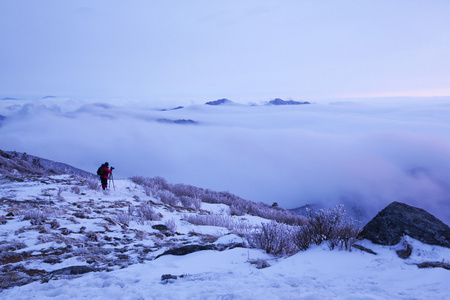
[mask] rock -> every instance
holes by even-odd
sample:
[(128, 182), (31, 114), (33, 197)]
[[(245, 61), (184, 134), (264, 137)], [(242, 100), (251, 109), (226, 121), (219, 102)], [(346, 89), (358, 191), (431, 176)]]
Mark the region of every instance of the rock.
[(161, 224), (156, 224), (158, 225), (153, 225), (152, 228), (160, 231), (167, 231), (168, 229), (169, 228), (165, 225)]
[(450, 264), (443, 262), (424, 262), (416, 265), (420, 268), (436, 268), (438, 267), (443, 268), (447, 270), (450, 270)]
[(165, 274), (161, 276), (161, 280), (164, 281), (162, 280), (177, 279), (178, 277), (179, 276), (169, 274)]
[(395, 245), (399, 243), (404, 235), (408, 236), (429, 245), (436, 245), (450, 248), (450, 227), (429, 213), (422, 209), (410, 206), (406, 204), (398, 202), (393, 202), (376, 215), (363, 229), (359, 236), (362, 239), (367, 239), (377, 244), (386, 245)]
[(30, 276), (23, 272), (13, 272), (3, 273), (3, 271), (0, 275), (0, 292), (5, 289), (7, 289), (16, 286), (21, 286), (29, 283), (33, 281), (32, 280)]
[(187, 275), (178, 275), (180, 276), (169, 274), (165, 274), (161, 276), (161, 280), (162, 284), (172, 283), (179, 278), (183, 278)]
[(377, 253), (370, 249), (357, 244), (353, 244), (352, 247), (354, 248), (362, 251), (365, 252), (375, 255), (377, 255)]
[(405, 259), (409, 258), (411, 256), (413, 248), (412, 250), (412, 248), (408, 243), (406, 246), (406, 249), (401, 249), (396, 251), (397, 254), (400, 258)]
[(45, 283), (52, 279), (56, 278), (58, 276), (68, 276), (79, 275), (95, 271), (97, 271), (97, 269), (87, 266), (70, 266), (72, 267), (68, 267), (56, 270), (51, 272), (46, 275), (41, 279), (41, 283)]
[(50, 257), (42, 261), (45, 263), (51, 264), (53, 265), (58, 263), (62, 263), (62, 259), (57, 257)]
[(188, 246), (183, 246), (181, 247), (168, 250), (161, 254), (156, 257), (157, 258), (158, 258), (165, 255), (175, 255), (180, 256), (192, 253), (199, 251), (208, 250), (216, 250), (216, 246), (214, 245), (186, 245)]

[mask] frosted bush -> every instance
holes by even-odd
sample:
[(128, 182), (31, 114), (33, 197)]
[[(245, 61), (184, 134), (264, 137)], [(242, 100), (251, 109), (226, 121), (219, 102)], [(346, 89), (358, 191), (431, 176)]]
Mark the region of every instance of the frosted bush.
[(179, 200), (181, 203), (183, 207), (190, 208), (192, 204), (192, 198), (188, 196), (181, 196), (180, 195)]
[(303, 225), (296, 228), (293, 237), (293, 241), (297, 248), (301, 251), (307, 250), (313, 243), (315, 233), (311, 226), (307, 225)]
[(248, 213), (252, 215), (260, 216), (260, 217), (276, 221), (282, 223), (292, 225), (303, 225), (307, 223), (307, 218), (294, 213), (290, 211), (286, 210), (282, 208), (270, 206), (266, 204), (262, 203), (253, 203), (248, 206)]
[(201, 201), (207, 203), (215, 204), (218, 203), (222, 203), (218, 193), (209, 190), (205, 190), (200, 196)]
[(146, 186), (150, 188), (154, 191), (165, 189), (166, 191), (169, 187), (169, 185), (165, 179), (161, 177), (147, 178), (140, 176), (135, 176), (130, 178), (130, 180), (137, 184), (142, 186)]
[(351, 219), (350, 220), (343, 222), (334, 228), (331, 236), (327, 242), (328, 246), (332, 249), (337, 248), (341, 250), (346, 250), (351, 251), (353, 245), (356, 241), (358, 235), (362, 228), (358, 225), (355, 225)]
[(176, 231), (177, 227), (176, 224), (175, 219), (172, 218), (164, 222), (164, 224), (168, 229), (172, 231)]
[[(298, 215), (292, 212), (278, 207), (274, 207), (261, 203), (255, 203), (241, 198), (229, 192), (216, 192), (208, 189), (204, 189), (189, 185), (183, 184), (170, 184), (162, 177), (147, 178), (140, 176), (135, 176), (130, 179), (135, 183), (143, 186), (147, 195), (158, 198), (165, 203), (173, 206), (177, 206), (181, 204), (185, 207), (193, 207), (198, 210), (201, 206), (201, 202), (216, 204), (225, 204), (230, 206), (230, 214), (239, 216), (248, 214), (265, 218), (292, 225), (303, 225), (307, 223), (306, 218)], [(181, 197), (188, 197), (195, 200), (190, 206), (188, 203), (188, 198)]]
[(72, 186), (71, 191), (71, 192), (79, 195), (80, 193), (81, 195), (81, 190), (79, 186)]
[(134, 176), (130, 178), (131, 181), (138, 185), (140, 185), (144, 186), (145, 184), (145, 180), (146, 178), (142, 176)]
[(231, 218), (220, 215), (204, 215), (191, 214), (183, 216), (183, 219), (192, 224), (197, 225), (217, 226), (220, 227), (231, 228), (231, 222), (232, 224)]
[(130, 204), (128, 206), (128, 214), (132, 216), (135, 212), (136, 211), (136, 207), (134, 205)]
[(198, 198), (192, 198), (192, 206), (196, 211), (200, 210), (201, 206), (201, 200)]
[(234, 215), (239, 216), (245, 215), (248, 211), (248, 208), (244, 205), (240, 205), (237, 203), (230, 205), (230, 215)]
[(202, 215), (193, 214), (189, 215), (185, 215), (183, 218), (188, 222), (195, 225), (204, 225), (211, 226), (224, 227), (231, 231), (232, 231), (238, 234), (243, 234), (248, 232), (252, 229), (252, 225), (242, 220), (236, 220), (229, 216), (219, 215)]
[(165, 179), (161, 177), (157, 176), (157, 177), (152, 178), (148, 181), (150, 182), (149, 185), (151, 185), (155, 187), (155, 188), (162, 189), (169, 189), (169, 185)]
[(128, 226), (131, 220), (131, 216), (126, 212), (119, 212), (116, 217), (118, 222), (119, 223)]
[(323, 209), (316, 213), (309, 211), (309, 223), (304, 226), (297, 227), (293, 240), (299, 250), (305, 250), (314, 244), (319, 244), (326, 242), (331, 250), (332, 249), (336, 248), (350, 251), (353, 243), (362, 228), (351, 219), (346, 217), (346, 213), (341, 204), (332, 209)]
[(142, 204), (137, 210), (137, 215), (143, 225), (146, 221), (157, 221), (161, 220), (161, 216), (155, 212), (154, 211), (152, 207), (148, 204)]
[(179, 206), (180, 202), (177, 196), (171, 192), (167, 190), (159, 190), (155, 195), (156, 198), (160, 200), (164, 203), (168, 205), (175, 206)]
[(23, 220), (30, 220), (31, 224), (34, 225), (40, 225), (44, 223), (47, 218), (47, 217), (46, 213), (37, 209), (32, 209), (34, 210), (28, 210), (24, 212), (23, 213)]
[(180, 196), (186, 196), (192, 198), (198, 198), (202, 193), (202, 189), (199, 188), (194, 186), (182, 184), (174, 184), (176, 185), (172, 185), (170, 189), (175, 195)]
[(201, 200), (197, 198), (193, 198), (189, 196), (180, 196), (179, 199), (183, 207), (196, 209), (196, 211), (200, 209), (201, 205)]
[(84, 183), (87, 188), (91, 190), (95, 190), (96, 191), (100, 189), (100, 184), (98, 180), (91, 179), (87, 179)]
[(247, 237), (250, 246), (261, 249), (265, 250), (269, 254), (278, 256), (289, 255), (296, 253), (297, 249), (295, 245), (292, 240), (292, 234), (293, 230), (292, 226), (273, 221), (269, 223), (262, 223), (261, 227), (249, 234)]
[(144, 191), (146, 195), (146, 196), (153, 197), (154, 192), (152, 188), (148, 186), (144, 186)]

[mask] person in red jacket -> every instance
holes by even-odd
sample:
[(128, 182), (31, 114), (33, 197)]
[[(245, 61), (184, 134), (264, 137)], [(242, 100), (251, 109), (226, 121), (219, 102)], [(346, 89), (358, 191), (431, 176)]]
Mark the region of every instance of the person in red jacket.
[(109, 168), (109, 164), (110, 163), (106, 162), (102, 165), (103, 173), (102, 171), (102, 175), (100, 175), (101, 183), (103, 190), (106, 190), (109, 176), (110, 172), (111, 173), (114, 168), (112, 166), (110, 170)]

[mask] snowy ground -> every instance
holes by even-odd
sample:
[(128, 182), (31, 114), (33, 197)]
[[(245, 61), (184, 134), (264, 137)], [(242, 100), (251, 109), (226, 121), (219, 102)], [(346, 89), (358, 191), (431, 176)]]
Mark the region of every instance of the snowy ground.
[[(145, 194), (143, 188), (127, 180), (115, 180), (115, 189), (106, 194), (101, 191), (89, 189), (79, 178), (68, 176), (55, 176), (43, 178), (31, 178), (23, 182), (13, 182), (0, 178), (1, 215), (7, 223), (0, 225), (1, 237), (0, 241), (2, 280), (7, 280), (8, 275), (34, 271), (34, 279), (64, 267), (79, 265), (96, 266), (100, 271), (74, 276), (62, 275), (56, 276), (43, 284), (39, 279), (22, 286), (13, 287), (0, 292), (0, 299), (353, 299), (447, 299), (450, 294), (449, 270), (441, 268), (418, 269), (417, 263), (428, 261), (449, 263), (450, 249), (426, 245), (408, 238), (414, 253), (406, 261), (396, 256), (395, 247), (375, 246), (366, 240), (359, 243), (375, 251), (377, 255), (355, 250), (351, 252), (341, 251), (329, 251), (327, 246), (317, 246), (289, 257), (275, 258), (258, 249), (234, 248), (222, 251), (214, 250), (200, 251), (182, 256), (166, 255), (156, 258), (166, 250), (178, 246), (192, 244), (216, 244), (230, 245), (244, 241), (227, 228), (214, 226), (197, 226), (182, 220), (186, 214), (210, 214), (227, 215), (227, 205), (202, 204), (201, 211), (174, 209)], [(136, 209), (150, 200), (155, 211), (164, 215), (160, 221), (139, 222), (132, 217), (127, 227), (118, 221), (132, 204)], [(47, 214), (46, 218), (23, 219), (36, 207)], [(172, 225), (173, 232), (166, 235), (151, 227), (158, 224)], [(251, 216), (235, 217), (250, 224), (259, 224), (263, 219)], [(164, 274), (177, 275), (178, 279), (160, 280)], [(57, 220), (58, 224), (51, 227), (52, 220)], [(264, 261), (270, 267), (260, 268)], [(7, 247), (15, 244), (17, 249)]]

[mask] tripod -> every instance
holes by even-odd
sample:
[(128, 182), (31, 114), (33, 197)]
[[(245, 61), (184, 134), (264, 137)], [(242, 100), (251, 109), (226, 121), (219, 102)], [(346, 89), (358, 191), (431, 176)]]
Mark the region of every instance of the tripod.
[(114, 174), (110, 173), (109, 181), (110, 183), (110, 187), (112, 183), (112, 185), (115, 192), (115, 187), (113, 175)]

